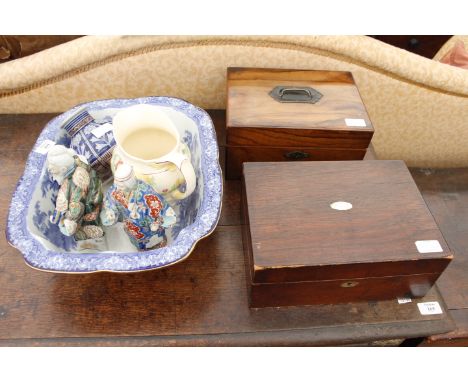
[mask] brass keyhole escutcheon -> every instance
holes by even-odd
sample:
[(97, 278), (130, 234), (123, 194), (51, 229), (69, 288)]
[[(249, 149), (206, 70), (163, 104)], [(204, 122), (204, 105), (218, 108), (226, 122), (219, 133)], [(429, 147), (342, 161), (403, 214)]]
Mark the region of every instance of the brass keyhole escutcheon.
[(309, 158), (310, 156), (308, 153), (300, 151), (295, 151), (284, 154), (284, 156), (286, 159), (295, 160), (301, 160)]
[(354, 287), (358, 285), (359, 283), (355, 281), (348, 281), (343, 283), (342, 282), (341, 287), (348, 288)]

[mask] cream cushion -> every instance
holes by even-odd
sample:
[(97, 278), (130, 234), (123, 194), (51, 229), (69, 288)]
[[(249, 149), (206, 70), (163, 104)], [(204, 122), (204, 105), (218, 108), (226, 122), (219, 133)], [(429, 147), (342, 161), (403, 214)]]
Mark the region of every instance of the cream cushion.
[(63, 111), (79, 103), (102, 98), (135, 97), (151, 95), (168, 95), (183, 98), (204, 108), (225, 108), (226, 67), (233, 66), (336, 70), (352, 71), (375, 128), (373, 144), (379, 159), (404, 159), (409, 166), (451, 167), (468, 165), (468, 71), (424, 58), (364, 36), (96, 36), (87, 36), (27, 57), (0, 65), (0, 113), (30, 113)]

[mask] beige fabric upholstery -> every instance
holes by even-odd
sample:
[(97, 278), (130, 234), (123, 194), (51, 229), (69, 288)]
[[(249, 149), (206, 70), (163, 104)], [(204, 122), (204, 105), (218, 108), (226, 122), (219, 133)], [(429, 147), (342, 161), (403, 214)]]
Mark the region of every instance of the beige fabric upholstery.
[(468, 49), (468, 36), (463, 36), (455, 35), (457, 36), (452, 36), (441, 48), (434, 57), (433, 59), (437, 61), (440, 61), (453, 46), (454, 46), (455, 42), (459, 40), (464, 42), (466, 49)]
[(468, 166), (468, 71), (427, 59), (363, 36), (115, 36), (109, 37), (87, 36), (33, 55), (0, 65), (0, 113), (27, 113), (65, 110), (78, 103), (101, 98), (136, 97), (151, 95), (169, 95), (183, 98), (205, 108), (225, 108), (226, 67), (233, 66), (293, 68), (352, 71), (376, 130), (373, 142), (378, 157), (384, 159), (403, 159), (411, 166)]

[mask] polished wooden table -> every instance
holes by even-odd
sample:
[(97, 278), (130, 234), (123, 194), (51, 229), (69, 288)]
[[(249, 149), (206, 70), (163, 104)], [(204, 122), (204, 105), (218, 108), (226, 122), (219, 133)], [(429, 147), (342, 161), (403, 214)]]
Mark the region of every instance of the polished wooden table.
[(429, 207), (454, 255), (454, 259), (439, 279), (437, 283), (451, 314), (456, 326), (455, 330), (448, 333), (430, 336), (421, 343), (425, 346), (468, 346), (468, 168), (457, 168), (455, 169), (412, 169), (411, 172), (425, 200)]
[[(278, 345), (398, 344), (404, 339), (425, 338), (457, 330), (437, 287), (433, 288), (425, 298), (400, 305), (396, 300), (347, 304), (300, 307), (248, 309), (240, 221), (240, 181), (226, 181), (224, 187), (223, 211), (218, 227), (211, 236), (201, 241), (187, 260), (166, 269), (129, 274), (102, 273), (78, 275), (54, 274), (31, 269), (23, 261), (22, 255), (7, 244), (4, 235), (0, 240), (0, 345), (22, 346), (39, 345), (108, 345), (112, 346), (187, 345)], [(26, 158), (43, 126), (53, 115), (0, 115), (0, 228), (4, 230), (9, 202), (16, 183), (23, 171)], [(431, 176), (415, 171), (415, 176), (422, 186), (431, 208), (445, 216), (446, 225), (442, 225), (443, 230), (455, 230), (446, 236), (448, 241), (455, 244), (455, 251), (463, 251), (456, 244), (457, 231), (468, 229), (468, 222), (463, 226), (450, 224), (444, 200), (456, 199), (455, 194), (445, 191), (439, 196), (439, 188), (432, 189)], [(421, 315), (415, 303), (423, 301), (439, 301), (444, 313), (437, 315)], [(216, 124), (222, 159), (224, 155), (224, 112), (214, 110), (211, 114)], [(445, 289), (451, 281), (447, 280), (442, 285)]]

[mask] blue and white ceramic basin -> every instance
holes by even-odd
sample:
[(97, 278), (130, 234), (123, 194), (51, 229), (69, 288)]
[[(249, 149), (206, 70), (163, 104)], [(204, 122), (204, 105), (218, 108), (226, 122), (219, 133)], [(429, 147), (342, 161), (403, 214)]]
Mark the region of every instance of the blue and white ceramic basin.
[[(15, 247), (21, 251), (27, 264), (37, 269), (58, 272), (81, 273), (101, 271), (126, 272), (147, 270), (168, 266), (187, 258), (198, 241), (212, 232), (215, 228), (219, 219), (222, 197), (222, 179), (216, 135), (212, 121), (205, 111), (183, 100), (169, 97), (149, 97), (136, 99), (116, 99), (96, 101), (80, 105), (51, 120), (44, 128), (27, 160), (25, 171), (18, 183), (11, 202), (6, 230), (7, 240)], [(197, 185), (195, 190), (189, 197), (174, 204), (178, 221), (168, 234), (168, 245), (163, 248), (138, 253), (125, 234), (121, 225), (107, 228), (105, 237), (87, 247), (70, 237), (63, 236), (59, 231), (57, 226), (50, 223), (48, 218), (54, 207), (58, 185), (50, 180), (46, 168), (46, 153), (41, 149), (49, 141), (68, 146), (71, 140), (62, 127), (64, 122), (79, 108), (85, 107), (96, 120), (102, 122), (110, 122), (113, 116), (119, 109), (141, 103), (157, 105), (169, 116), (179, 130), (182, 141), (187, 144), (191, 152), (191, 159), (197, 178)]]

